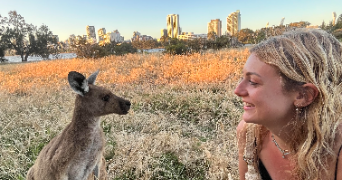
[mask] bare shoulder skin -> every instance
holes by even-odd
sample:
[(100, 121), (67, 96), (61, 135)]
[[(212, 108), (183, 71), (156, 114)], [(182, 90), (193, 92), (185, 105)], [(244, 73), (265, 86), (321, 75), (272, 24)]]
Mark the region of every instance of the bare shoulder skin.
[(71, 87), (78, 95), (76, 97), (73, 117), (70, 124), (66, 126), (64, 130), (50, 141), (40, 152), (35, 163), (29, 170), (27, 176), (27, 180), (79, 180), (95, 179), (106, 179), (105, 162), (103, 157), (103, 153), (105, 144), (104, 135), (100, 122), (100, 116), (114, 113), (121, 115), (127, 114), (130, 107), (130, 102), (122, 98), (118, 97), (108, 90), (104, 88), (95, 85), (95, 80), (97, 76), (98, 72), (94, 73), (87, 79), (80, 73), (73, 71), (69, 73), (68, 80)]

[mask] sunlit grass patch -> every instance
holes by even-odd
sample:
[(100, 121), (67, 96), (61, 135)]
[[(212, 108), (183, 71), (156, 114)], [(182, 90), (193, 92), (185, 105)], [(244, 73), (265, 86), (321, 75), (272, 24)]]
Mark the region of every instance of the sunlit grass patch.
[(96, 60), (84, 59), (73, 59), (65, 60), (43, 61), (13, 65), (9, 65), (7, 69), (4, 65), (0, 69), (0, 90), (12, 93), (26, 93), (31, 92), (36, 88), (44, 87), (52, 89), (53, 88), (58, 89), (68, 83), (66, 80), (69, 71), (77, 70), (79, 72), (85, 74), (89, 74), (99, 69), (101, 72), (101, 76), (99, 76), (98, 81), (107, 84), (137, 83), (141, 84), (145, 83), (164, 84), (212, 83), (221, 82), (229, 80), (236, 80), (243, 64), (249, 54), (247, 49), (221, 51), (211, 54), (196, 54), (189, 56), (181, 56), (147, 55), (131, 54), (123, 56), (111, 56)]

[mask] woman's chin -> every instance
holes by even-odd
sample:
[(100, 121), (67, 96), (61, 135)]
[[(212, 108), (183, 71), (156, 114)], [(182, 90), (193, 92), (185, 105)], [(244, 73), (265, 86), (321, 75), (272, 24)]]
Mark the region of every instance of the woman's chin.
[(247, 120), (243, 120), (247, 123), (259, 124), (257, 121)]
[(243, 120), (247, 123), (261, 124), (260, 123), (260, 121), (255, 118), (249, 116), (244, 114), (242, 117)]

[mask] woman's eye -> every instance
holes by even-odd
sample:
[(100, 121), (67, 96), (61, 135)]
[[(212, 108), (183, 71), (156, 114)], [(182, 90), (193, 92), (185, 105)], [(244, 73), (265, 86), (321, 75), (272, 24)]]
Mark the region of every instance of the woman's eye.
[(249, 82), (251, 85), (256, 85), (258, 84), (252, 81), (250, 79)]
[(105, 95), (102, 99), (103, 101), (108, 102), (110, 97), (109, 95)]

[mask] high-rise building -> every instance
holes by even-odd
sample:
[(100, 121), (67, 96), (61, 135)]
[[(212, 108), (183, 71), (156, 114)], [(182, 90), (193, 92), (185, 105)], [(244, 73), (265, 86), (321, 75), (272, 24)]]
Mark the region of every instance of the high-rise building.
[(119, 31), (117, 29), (113, 31), (114, 37), (115, 42), (121, 42), (119, 43), (124, 42), (124, 37), (120, 35)]
[(168, 36), (167, 31), (167, 29), (161, 29), (161, 37), (167, 37)]
[(99, 41), (103, 41), (104, 39), (105, 34), (106, 36), (106, 29), (104, 28), (100, 28), (98, 31)]
[(221, 33), (222, 29), (222, 23), (220, 19), (214, 19), (216, 20), (211, 20), (208, 24), (208, 35), (211, 32), (215, 32), (215, 34), (219, 37), (223, 34)]
[(333, 12), (332, 15), (333, 15), (333, 19), (332, 24), (335, 25), (336, 19), (336, 12)]
[(96, 40), (96, 38), (95, 27), (93, 26), (86, 26), (86, 30), (88, 39), (92, 38)]
[(120, 34), (118, 30), (114, 30), (113, 32), (109, 32), (107, 33), (103, 36), (104, 38), (104, 43), (107, 44), (111, 43), (112, 42), (120, 43), (124, 41), (124, 37), (122, 36), (120, 36)]
[(154, 39), (150, 36), (146, 35), (141, 35), (141, 33), (137, 31), (134, 31), (133, 33), (133, 37), (131, 38), (131, 42), (136, 41), (145, 41), (152, 40)]
[(141, 35), (141, 33), (137, 31), (134, 31), (133, 34), (133, 38), (132, 36), (131, 41), (135, 41), (140, 39), (139, 38)]
[(278, 26), (283, 26), (284, 21), (285, 17), (284, 16), (281, 20), (280, 25)]
[(177, 36), (181, 34), (181, 30), (179, 22), (179, 15), (177, 14), (170, 14), (168, 15), (167, 16), (167, 35), (172, 38), (177, 38)]
[(235, 35), (237, 33), (241, 30), (241, 15), (239, 10), (236, 10), (238, 11), (232, 13), (228, 15), (227, 20), (227, 33), (231, 35)]
[(201, 39), (207, 39), (207, 34), (195, 34), (192, 32), (182, 32), (182, 34), (177, 36), (178, 39), (182, 40), (186, 40)]

